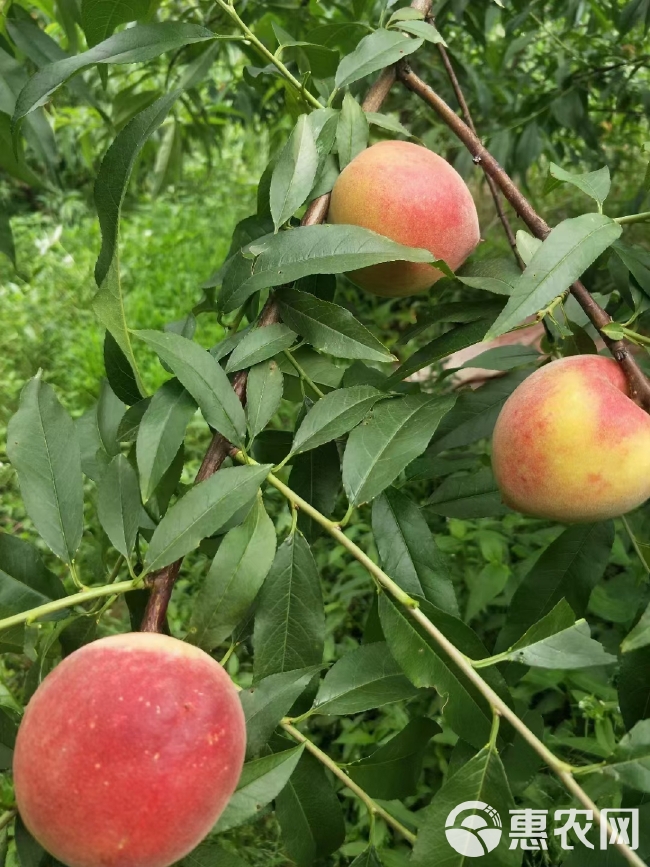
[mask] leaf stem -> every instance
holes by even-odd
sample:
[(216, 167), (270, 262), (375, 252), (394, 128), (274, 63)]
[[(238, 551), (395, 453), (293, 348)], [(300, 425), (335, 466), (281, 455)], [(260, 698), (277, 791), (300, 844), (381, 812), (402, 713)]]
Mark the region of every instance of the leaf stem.
[(96, 587), (90, 587), (78, 593), (61, 598), (0, 620), (0, 631), (22, 623), (30, 623), (48, 615), (83, 603), (90, 600), (112, 595), (116, 595), (143, 587), (142, 581), (129, 580)]
[(644, 222), (650, 220), (650, 211), (642, 212), (641, 213), (624, 216), (623, 217), (613, 218), (614, 222), (618, 223), (620, 225), (627, 225), (639, 222)]
[(287, 68), (255, 35), (242, 20), (231, 3), (226, 2), (226, 0), (216, 0), (219, 6), (229, 15), (251, 43), (269, 62), (275, 66), (282, 75), (313, 108), (318, 109), (323, 107), (319, 100), (308, 91), (304, 87)]
[(342, 768), (312, 742), (301, 732), (287, 721), (283, 719), (281, 726), (294, 740), (305, 745), (306, 750), (310, 752), (313, 756), (327, 768), (349, 789), (363, 802), (369, 813), (372, 827), (374, 818), (378, 816), (384, 820), (389, 826), (403, 835), (411, 844), (415, 844), (416, 836), (375, 801), (359, 786), (354, 782)]
[(290, 350), (286, 349), (282, 352), (288, 360), (299, 374), (301, 380), (305, 383), (321, 398), (325, 397), (324, 393), (312, 380)]
[[(417, 601), (400, 588), (396, 583), (332, 522), (269, 472), (266, 480), (288, 499), (318, 523), (358, 561), (364, 566), (378, 584), (406, 608), (407, 612), (447, 655), (486, 699), (494, 713), (506, 720), (543, 760), (568, 790), (586, 809), (591, 810), (598, 825), (607, 827), (611, 838), (616, 839), (609, 824), (605, 822), (594, 802), (573, 778), (574, 767), (558, 758), (526, 725), (511, 708), (492, 688), (474, 668), (475, 663), (461, 652), (420, 609)], [(616, 846), (627, 862), (635, 867), (646, 867), (643, 861), (625, 843), (615, 842)], [(232, 449), (233, 457), (243, 463), (257, 463), (250, 458), (244, 457), (240, 451)]]
[(637, 539), (625, 515), (621, 516), (621, 520), (630, 539), (633, 547), (638, 557), (646, 572), (646, 573), (650, 574), (650, 567), (641, 550)]
[(0, 817), (0, 830), (2, 830), (16, 817), (17, 813), (17, 809), (12, 809), (4, 812)]

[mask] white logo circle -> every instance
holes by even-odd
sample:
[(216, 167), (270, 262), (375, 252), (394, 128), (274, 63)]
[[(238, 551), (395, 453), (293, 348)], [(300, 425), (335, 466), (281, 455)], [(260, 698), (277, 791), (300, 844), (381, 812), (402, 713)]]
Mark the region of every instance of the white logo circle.
[[(462, 803), (452, 810), (448, 816), (445, 825), (445, 831), (448, 842), (456, 852), (469, 857), (480, 857), (494, 850), (499, 843), (502, 835), (502, 824), (499, 814), (496, 809), (481, 801), (468, 801)], [(469, 814), (463, 818), (458, 818), (465, 812)]]

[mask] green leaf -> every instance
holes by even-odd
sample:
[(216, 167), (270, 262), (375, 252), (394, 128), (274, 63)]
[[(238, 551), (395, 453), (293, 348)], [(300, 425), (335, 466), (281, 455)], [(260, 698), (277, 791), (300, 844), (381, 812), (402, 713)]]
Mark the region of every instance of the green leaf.
[(222, 289), (218, 298), (218, 305), (225, 313), (237, 309), (254, 293), (263, 289), (290, 283), (310, 275), (340, 273), (388, 261), (407, 261), (433, 263), (435, 257), (427, 250), (405, 246), (358, 226), (340, 225), (315, 225), (295, 228), (259, 239), (234, 256), (224, 274)]
[(436, 734), (440, 733), (441, 729), (433, 720), (423, 717), (411, 720), (401, 732), (373, 752), (369, 757), (348, 765), (346, 769), (351, 778), (372, 797), (386, 800), (403, 799), (416, 793), (425, 753), (430, 740)]
[(105, 334), (103, 351), (105, 371), (108, 381), (117, 397), (125, 404), (130, 406), (142, 401), (142, 395), (139, 389), (133, 369), (127, 358), (112, 334), (107, 330)]
[(469, 323), (488, 318), (493, 321), (504, 306), (501, 300), (497, 299), (469, 303), (465, 302), (448, 302), (428, 308), (423, 312), (418, 312), (418, 322), (404, 331), (400, 336), (397, 344), (405, 344), (431, 326), (446, 322), (459, 323)]
[(650, 793), (650, 719), (645, 719), (636, 723), (629, 732), (625, 734), (617, 746), (611, 764), (607, 764), (602, 772), (612, 777), (622, 784), (643, 792)]
[(226, 368), (227, 373), (251, 367), (268, 359), (288, 348), (298, 339), (296, 333), (286, 326), (280, 323), (275, 323), (261, 328), (255, 328), (243, 337), (230, 356)]
[(166, 333), (150, 330), (134, 332), (136, 336), (144, 341), (172, 370), (178, 379), (196, 401), (207, 423), (230, 441), (239, 446), (243, 445), (246, 428), (246, 418), (243, 408), (224, 371), (210, 353), (192, 341), (174, 333)]
[[(99, 290), (93, 302), (93, 307), (102, 324), (107, 328), (124, 354), (135, 375), (138, 391), (144, 393), (136, 360), (134, 356), (125, 315), (119, 263), (119, 228), (122, 205), (133, 167), (143, 147), (154, 131), (160, 126), (179, 95), (180, 91), (174, 91), (158, 100), (138, 114), (123, 128), (107, 151), (100, 167), (95, 184), (94, 196), (102, 234), (102, 244), (95, 268), (95, 277)], [(129, 33), (133, 33), (137, 27), (111, 38), (116, 39)]]
[(378, 857), (377, 850), (372, 846), (362, 853), (352, 862), (351, 867), (382, 867), (382, 863)]
[(625, 726), (629, 729), (640, 720), (650, 717), (650, 647), (646, 646), (639, 649), (625, 654), (621, 659), (617, 682), (617, 688), (619, 705)]
[[(332, 515), (341, 486), (341, 477), (340, 460), (337, 447), (333, 441), (320, 447), (301, 454), (292, 460), (290, 483), (292, 490), (320, 512), (327, 516)], [(298, 527), (311, 545), (324, 529), (301, 509), (298, 514)]]
[[(516, 242), (517, 250), (525, 265), (529, 265), (534, 255), (538, 252), (542, 245), (542, 240), (533, 236), (524, 230), (521, 229), (516, 232)], [(521, 272), (519, 270), (517, 282), (512, 287), (513, 291), (521, 276)]]
[[(419, 688), (434, 687), (443, 699), (445, 717), (455, 733), (476, 748), (486, 743), (491, 728), (492, 714), (488, 703), (478, 690), (419, 625), (386, 594), (381, 594), (379, 600), (380, 619), (391, 652), (413, 684)], [(487, 653), (481, 642), (473, 631), (460, 620), (437, 609), (425, 600), (418, 599), (422, 611), (460, 651), (473, 659), (485, 658)], [(494, 669), (485, 669), (481, 675), (507, 701), (508, 693), (500, 673)]]
[(120, 454), (114, 457), (99, 482), (97, 504), (99, 521), (112, 544), (125, 558), (129, 558), (134, 548), (139, 526), (142, 506), (137, 475), (127, 458)]
[(313, 665), (322, 663), (325, 633), (325, 620), (319, 574), (310, 548), (301, 533), (293, 532), (278, 550), (271, 570), (261, 590), (255, 617), (253, 644), (255, 649), (254, 672), (256, 682), (268, 675)]
[(436, 28), (431, 24), (427, 22), (418, 20), (410, 20), (406, 21), (399, 21), (396, 25), (400, 30), (434, 44), (439, 44), (446, 45), (444, 40)]
[(298, 867), (310, 867), (315, 860), (325, 858), (337, 850), (344, 843), (346, 831), (342, 808), (323, 767), (315, 757), (305, 752), (300, 759), (288, 783), (277, 798), (275, 807), (276, 817), (280, 825), (287, 854)]
[(419, 349), (406, 361), (386, 380), (385, 388), (389, 389), (400, 383), (409, 376), (451, 354), (474, 344), (482, 341), (490, 324), (490, 320), (479, 319), (472, 322), (461, 325), (441, 335)]
[(258, 593), (272, 565), (276, 547), (276, 535), (273, 523), (266, 513), (262, 499), (258, 498), (243, 523), (229, 531), (224, 537), (214, 558), (205, 581), (194, 598), (188, 640), (209, 652), (228, 638), (243, 619)]
[(533, 643), (522, 644), (523, 639), (518, 642), (516, 646), (507, 656), (508, 660), (535, 667), (563, 670), (577, 669), (617, 663), (616, 657), (606, 653), (601, 644), (590, 637), (590, 630), (586, 621), (582, 620), (569, 627)]
[(374, 361), (385, 362), (393, 360), (393, 356), (368, 329), (364, 326), (346, 309), (310, 294), (294, 289), (285, 289), (277, 294), (282, 317), (285, 322), (315, 348), (340, 358), (365, 359)]
[(117, 26), (146, 17), (151, 5), (150, 0), (81, 0), (81, 15), (82, 25), (89, 48), (96, 45), (113, 34)]
[(195, 849), (183, 858), (178, 867), (215, 867), (216, 864), (220, 867), (250, 867), (249, 863), (230, 851), (225, 850), (212, 839), (207, 838)]
[(519, 279), (504, 310), (486, 335), (487, 339), (495, 338), (521, 323), (526, 317), (535, 313), (571, 286), (581, 275), (621, 234), (622, 228), (610, 218), (601, 214), (586, 214), (576, 218), (565, 220), (553, 229), (537, 251)]
[(170, 508), (154, 532), (144, 562), (145, 572), (151, 572), (171, 563), (198, 547), (201, 540), (215, 533), (243, 506), (253, 498), (270, 469), (269, 465), (234, 467), (223, 469), (206, 480), (196, 485)]
[(426, 502), (431, 512), (451, 518), (468, 519), (486, 517), (499, 517), (511, 511), (503, 502), (502, 497), (491, 469), (484, 467), (473, 473), (445, 478)]
[(305, 201), (313, 185), (319, 165), (319, 156), (307, 115), (302, 114), (299, 118), (285, 146), (282, 150), (273, 169), (270, 188), (270, 207), (276, 231), (284, 224)]
[(38, 376), (27, 382), (21, 393), (19, 409), (8, 422), (6, 454), (16, 470), (26, 511), (45, 542), (58, 557), (70, 564), (80, 543), (83, 529), (83, 484), (80, 449), (73, 421), (59, 402), (53, 389)]
[[(510, 810), (515, 806), (502, 763), (497, 752), (489, 747), (485, 747), (465, 764), (437, 791), (428, 807), (424, 810), (411, 862), (416, 867), (430, 867), (435, 857), (436, 867), (467, 867), (467, 855), (471, 858), (485, 856), (501, 838), (502, 827), (508, 827)], [(510, 849), (502, 843), (497, 857), (487, 858), (486, 864), (497, 864), (501, 867), (517, 867), (521, 863), (522, 851)], [(497, 811), (500, 818), (498, 825), (484, 809), (478, 808), (478, 802)], [(451, 834), (457, 848), (451, 846), (449, 840)], [(471, 805), (463, 810), (459, 809), (468, 801)], [(472, 821), (472, 815), (480, 816), (480, 821)], [(461, 855), (458, 849), (467, 853)]]
[(257, 436), (265, 427), (278, 410), (283, 394), (283, 374), (276, 362), (272, 360), (255, 365), (249, 372), (246, 387), (247, 399), (246, 412), (251, 438)]
[(346, 93), (343, 101), (336, 132), (336, 140), (340, 170), (344, 168), (360, 153), (367, 147), (369, 134), (368, 120), (362, 107), (350, 93)]
[(402, 124), (395, 118), (390, 115), (374, 112), (365, 112), (366, 119), (369, 124), (408, 138), (413, 138), (412, 133)]
[(641, 288), (650, 296), (650, 255), (648, 251), (638, 246), (629, 246), (618, 242), (613, 245), (613, 250), (628, 269)]
[(550, 176), (561, 182), (568, 183), (577, 188), (596, 201), (600, 209), (608, 195), (610, 190), (611, 182), (609, 168), (605, 166), (599, 170), (583, 174), (576, 175), (563, 169), (551, 161), (549, 169)]
[(292, 448), (292, 454), (298, 454), (318, 447), (347, 433), (362, 421), (375, 403), (386, 395), (371, 386), (352, 386), (354, 387), (337, 389), (318, 401), (309, 411), (296, 432)]
[(442, 610), (457, 616), (459, 612), (451, 576), (450, 564), (437, 547), (432, 534), (417, 505), (402, 492), (393, 488), (389, 488), (375, 500), (372, 509), (372, 527), (382, 566), (395, 582), (410, 595), (422, 596)]
[(304, 668), (271, 675), (263, 679), (256, 685), (242, 691), (240, 697), (246, 720), (247, 756), (253, 756), (259, 753), (268, 742), (273, 732), (282, 719), (319, 671), (322, 666), (316, 665)]
[(7, 256), (14, 266), (16, 267), (15, 245), (11, 226), (8, 213), (3, 210), (0, 214), (0, 252)]
[[(511, 295), (515, 286), (521, 276), (521, 270), (511, 257), (480, 260), (480, 261), (464, 265), (460, 273), (456, 273), (456, 278), (461, 281), (464, 285), (490, 292), (494, 294), (507, 296)], [(541, 242), (521, 231), (517, 234), (528, 237), (539, 246)], [(519, 251), (525, 262), (527, 258)]]
[(491, 436), (497, 419), (505, 402), (510, 395), (525, 378), (530, 375), (531, 370), (523, 370), (493, 379), (476, 390), (466, 390), (461, 393), (453, 409), (443, 420), (435, 434), (430, 451), (434, 455), (447, 449), (467, 445)]
[(257, 816), (261, 809), (277, 797), (289, 780), (304, 750), (304, 744), (245, 763), (242, 772), (237, 789), (228, 804), (213, 831), (218, 834), (243, 824)]
[(424, 394), (398, 397), (383, 401), (376, 406), (367, 420), (350, 434), (343, 459), (343, 481), (346, 493), (351, 504), (356, 505), (370, 501), (388, 487), (405, 467), (423, 452), (442, 418), (454, 406), (455, 396), (433, 397)]
[(551, 611), (562, 598), (566, 599), (576, 616), (584, 617), (591, 592), (607, 566), (614, 538), (614, 530), (611, 521), (597, 524), (584, 524), (572, 526), (562, 532), (544, 551), (519, 586), (512, 599), (506, 622), (497, 642), (497, 650), (508, 648), (531, 626)]
[(27, 83), (19, 94), (12, 123), (16, 125), (20, 120), (36, 108), (44, 104), (52, 93), (73, 75), (87, 67), (96, 64), (122, 64), (148, 61), (167, 51), (173, 51), (186, 45), (215, 38), (215, 34), (200, 25), (169, 21), (132, 27), (116, 34), (85, 52), (47, 65), (37, 72)]
[(176, 380), (168, 380), (154, 395), (147, 407), (139, 425), (136, 443), (137, 462), (143, 501), (147, 502), (152, 495), (161, 479), (173, 461), (183, 441), (188, 423), (196, 411), (196, 403), (186, 389)]
[(376, 71), (391, 65), (399, 60), (416, 51), (423, 43), (423, 39), (412, 39), (404, 34), (380, 28), (361, 40), (353, 52), (342, 59), (336, 72), (335, 83), (336, 88), (340, 89)]
[(478, 368), (488, 370), (507, 371), (520, 366), (530, 364), (537, 361), (542, 357), (537, 349), (533, 347), (519, 344), (497, 347), (488, 350), (462, 364), (460, 368)]
[(621, 644), (621, 652), (626, 653), (637, 650), (650, 644), (650, 604), (648, 606), (637, 623), (625, 638)]
[(363, 645), (341, 657), (328, 672), (321, 684), (312, 711), (328, 715), (350, 715), (377, 708), (396, 702), (413, 698), (418, 693), (404, 675), (384, 641)]

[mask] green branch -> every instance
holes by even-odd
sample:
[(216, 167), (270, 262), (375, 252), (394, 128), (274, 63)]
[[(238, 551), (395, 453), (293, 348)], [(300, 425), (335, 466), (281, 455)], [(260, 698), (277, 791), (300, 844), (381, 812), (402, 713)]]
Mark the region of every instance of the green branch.
[(242, 31), (246, 37), (250, 42), (269, 62), (275, 66), (282, 75), (313, 108), (318, 109), (323, 107), (319, 100), (306, 90), (299, 80), (295, 78), (285, 65), (261, 42), (239, 16), (231, 2), (226, 2), (226, 0), (217, 0), (218, 5), (222, 8)]
[(118, 595), (122, 593), (141, 588), (144, 582), (138, 580), (129, 580), (96, 587), (90, 587), (78, 593), (61, 598), (0, 620), (0, 631), (25, 623), (30, 623), (56, 612), (82, 604), (90, 600), (113, 595)]
[(635, 223), (640, 222), (645, 222), (650, 220), (650, 211), (640, 213), (616, 218), (613, 218), (613, 220), (620, 225), (626, 225)]
[(309, 376), (290, 350), (286, 349), (283, 353), (287, 359), (292, 365), (299, 375), (300, 379), (310, 387), (319, 398), (323, 398), (325, 395), (323, 391), (319, 388)]

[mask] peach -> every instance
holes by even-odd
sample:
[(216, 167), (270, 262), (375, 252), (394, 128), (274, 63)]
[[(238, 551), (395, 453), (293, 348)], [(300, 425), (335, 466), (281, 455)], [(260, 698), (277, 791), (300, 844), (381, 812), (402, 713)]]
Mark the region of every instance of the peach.
[(132, 633), (104, 638), (85, 646), (70, 655), (47, 676), (31, 698), (19, 730), (14, 757), (14, 774), (17, 804), (24, 823), (41, 845), (69, 867), (167, 867), (189, 853), (213, 827), (237, 785), (245, 754), (245, 722), (237, 691), (221, 666), (201, 650), (166, 635)]
[[(480, 238), (477, 212), (473, 199), (463, 179), (446, 160), (424, 147), (403, 141), (384, 141), (376, 144), (363, 151), (346, 166), (338, 178), (332, 191), (328, 218), (330, 223), (362, 226), (407, 246), (427, 249), (438, 259), (443, 259), (453, 271), (462, 264), (477, 245)], [(391, 297), (404, 296), (425, 291), (444, 275), (430, 264), (396, 261), (376, 265), (354, 271), (348, 275), (358, 286), (378, 295)]]
[(640, 505), (650, 496), (650, 416), (631, 400), (624, 373), (614, 360), (596, 355), (567, 357), (553, 362), (535, 372), (516, 388), (503, 407), (494, 430), (492, 456), (494, 473), (505, 503), (514, 509), (531, 515), (568, 523), (597, 521), (619, 516)]

